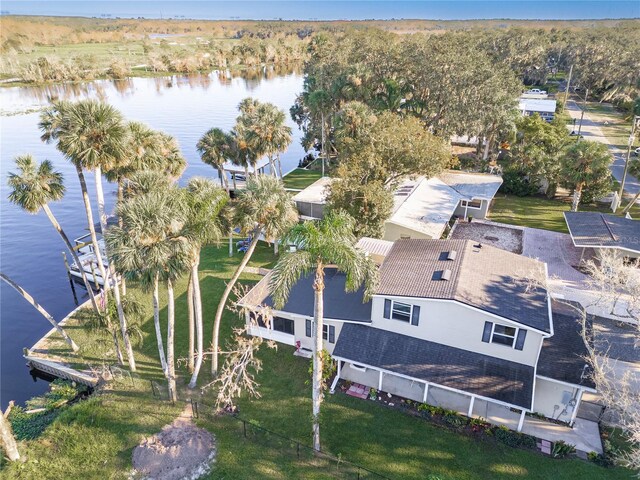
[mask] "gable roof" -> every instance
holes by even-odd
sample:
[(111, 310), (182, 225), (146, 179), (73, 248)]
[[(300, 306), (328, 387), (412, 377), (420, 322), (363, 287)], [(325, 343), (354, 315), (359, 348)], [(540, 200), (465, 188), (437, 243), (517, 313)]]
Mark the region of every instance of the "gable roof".
[[(334, 268), (325, 268), (324, 311), (324, 318), (371, 323), (371, 300), (363, 304), (364, 292), (364, 286), (355, 292), (345, 292), (346, 275)], [(314, 272), (301, 278), (291, 289), (287, 302), (280, 310), (309, 317), (314, 317), (314, 293), (313, 288)], [(263, 300), (265, 305), (273, 307), (273, 300), (270, 295)]]
[(534, 367), (424, 340), (369, 326), (353, 324), (345, 324), (342, 328), (333, 352), (333, 356), (379, 368), (425, 381), (504, 402), (526, 409), (531, 409), (534, 377)]
[(582, 247), (620, 248), (640, 253), (640, 221), (596, 212), (564, 212), (565, 219), (575, 246)]
[[(551, 321), (548, 308), (545, 264), (536, 260), (486, 245), (478, 246), (477, 242), (459, 239), (451, 240), (433, 240), (409, 239), (396, 241), (380, 267), (380, 281), (376, 294), (398, 296), (454, 300), (544, 332), (551, 332)], [(449, 280), (442, 280), (442, 272), (450, 270)], [(455, 259), (447, 260), (450, 251), (456, 251)]]
[(450, 170), (438, 175), (441, 180), (457, 192), (468, 199), (477, 199), (492, 200), (503, 182), (502, 176), (484, 173), (474, 173)]

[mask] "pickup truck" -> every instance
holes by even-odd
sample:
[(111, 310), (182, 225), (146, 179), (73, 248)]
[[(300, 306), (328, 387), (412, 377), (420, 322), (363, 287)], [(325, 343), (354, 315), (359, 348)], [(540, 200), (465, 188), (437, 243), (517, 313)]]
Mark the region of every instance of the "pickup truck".
[(548, 92), (543, 90), (537, 89), (530, 89), (525, 92), (525, 94), (533, 94), (546, 95), (547, 93)]

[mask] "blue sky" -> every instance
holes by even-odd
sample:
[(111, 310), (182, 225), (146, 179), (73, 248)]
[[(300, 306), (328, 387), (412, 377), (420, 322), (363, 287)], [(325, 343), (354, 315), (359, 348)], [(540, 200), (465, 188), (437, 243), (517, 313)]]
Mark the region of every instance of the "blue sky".
[(535, 1), (514, 0), (510, 1), (455, 0), (443, 1), (323, 1), (313, 0), (279, 1), (258, 0), (246, 1), (165, 1), (159, 0), (115, 1), (28, 1), (11, 0), (2, 2), (2, 13), (29, 15), (39, 15), (167, 18), (174, 17), (200, 19), (264, 19), (269, 20), (281, 18), (287, 20), (299, 19), (308, 20), (416, 18), (442, 20), (455, 20), (493, 18), (526, 19), (590, 19), (613, 18), (640, 18), (640, 1), (591, 1), (571, 0), (549, 1), (545, 0)]

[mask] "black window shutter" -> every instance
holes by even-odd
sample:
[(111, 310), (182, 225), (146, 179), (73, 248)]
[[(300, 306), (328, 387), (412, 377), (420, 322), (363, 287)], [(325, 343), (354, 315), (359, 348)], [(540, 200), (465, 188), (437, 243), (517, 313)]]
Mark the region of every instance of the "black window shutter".
[(527, 332), (527, 330), (523, 329), (519, 329), (515, 344), (515, 349), (518, 350), (523, 350), (524, 345)]
[(490, 342), (491, 333), (493, 324), (491, 323), (493, 322), (486, 321), (484, 327), (484, 329), (482, 339), (483, 342), (488, 343)]
[(329, 343), (335, 343), (335, 326), (330, 325), (329, 328)]
[(384, 304), (384, 318), (388, 319), (390, 318), (391, 310), (391, 300), (389, 299), (385, 299)]
[(419, 323), (420, 311), (420, 307), (414, 305), (412, 309), (411, 325), (417, 326)]
[(305, 333), (307, 337), (311, 337), (312, 335), (312, 324), (311, 320), (307, 319), (306, 318), (305, 327)]

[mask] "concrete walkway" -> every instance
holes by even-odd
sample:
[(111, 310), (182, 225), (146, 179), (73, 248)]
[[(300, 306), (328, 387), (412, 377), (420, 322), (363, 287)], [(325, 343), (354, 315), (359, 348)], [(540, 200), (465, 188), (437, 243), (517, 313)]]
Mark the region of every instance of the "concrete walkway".
[(593, 421), (577, 418), (574, 424), (574, 428), (556, 424), (544, 420), (527, 417), (523, 426), (522, 432), (548, 441), (555, 442), (562, 440), (568, 444), (574, 445), (577, 450), (588, 453), (592, 451), (599, 453), (603, 452), (601, 439), (598, 424)]

